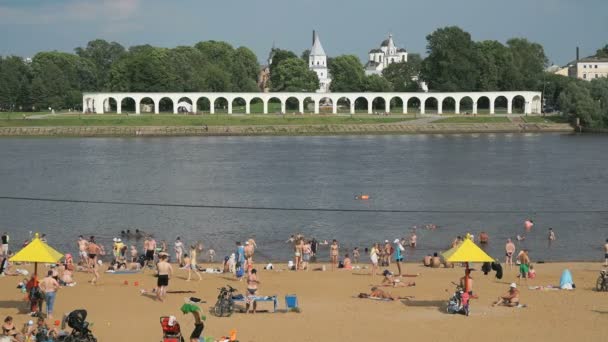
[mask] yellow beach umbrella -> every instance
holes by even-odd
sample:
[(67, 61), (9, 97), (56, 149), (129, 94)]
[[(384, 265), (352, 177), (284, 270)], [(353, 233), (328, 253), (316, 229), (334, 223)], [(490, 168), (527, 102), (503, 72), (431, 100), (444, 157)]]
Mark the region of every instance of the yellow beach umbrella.
[[(461, 243), (453, 248), (452, 248), (441, 254), (447, 262), (462, 262), (466, 264), (466, 268), (465, 277), (468, 279), (469, 262), (494, 262), (495, 260), (487, 254), (470, 239), (467, 238)], [(465, 291), (468, 292), (468, 281), (465, 281)]]
[(37, 276), (37, 263), (55, 263), (59, 261), (64, 255), (57, 251), (38, 238), (38, 233), (36, 233), (35, 237), (28, 245), (23, 248), (12, 257), (10, 259), (11, 262), (31, 262), (35, 263), (35, 273)]

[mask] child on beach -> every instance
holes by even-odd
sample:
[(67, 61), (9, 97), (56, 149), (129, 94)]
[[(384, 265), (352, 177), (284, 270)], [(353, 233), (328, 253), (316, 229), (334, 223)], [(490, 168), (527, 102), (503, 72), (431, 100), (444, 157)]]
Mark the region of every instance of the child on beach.
[(353, 249), (353, 260), (356, 266), (359, 263), (360, 253), (358, 246)]

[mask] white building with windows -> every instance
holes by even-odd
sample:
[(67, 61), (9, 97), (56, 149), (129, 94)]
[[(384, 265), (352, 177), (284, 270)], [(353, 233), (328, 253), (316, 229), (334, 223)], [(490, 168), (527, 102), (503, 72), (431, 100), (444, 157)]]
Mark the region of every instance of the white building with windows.
[(309, 60), (309, 69), (316, 72), (319, 80), (319, 89), (316, 91), (319, 93), (324, 93), (329, 92), (329, 88), (331, 81), (327, 64), (327, 57), (321, 43), (317, 33), (313, 30), (313, 43), (312, 47), (310, 51)]
[(572, 63), (569, 69), (569, 76), (576, 78), (590, 81), (594, 79), (604, 77), (608, 77), (608, 58), (588, 57), (586, 58), (580, 59)]
[(369, 60), (365, 66), (365, 75), (381, 75), (384, 68), (385, 68), (390, 64), (400, 62), (407, 62), (408, 54), (405, 49), (396, 47), (394, 43), (392, 34), (389, 34), (389, 37), (382, 42), (379, 49), (373, 49), (369, 51)]

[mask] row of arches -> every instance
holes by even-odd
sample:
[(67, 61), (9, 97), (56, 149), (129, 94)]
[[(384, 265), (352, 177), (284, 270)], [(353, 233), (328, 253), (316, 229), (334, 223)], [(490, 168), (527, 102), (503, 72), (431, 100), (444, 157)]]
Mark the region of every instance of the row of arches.
[(183, 113), (196, 114), (200, 113), (255, 114), (284, 113), (351, 113), (412, 113), (431, 114), (460, 113), (483, 114), (519, 114), (540, 112), (540, 94), (527, 99), (522, 95), (514, 95), (510, 97), (503, 95), (492, 96), (480, 95), (476, 97), (470, 96), (450, 96), (436, 97), (431, 95), (402, 97), (398, 96), (341, 96), (337, 94), (330, 96), (305, 97), (295, 96), (280, 97), (240, 96), (197, 97), (189, 96), (176, 97), (162, 96), (120, 96), (108, 94), (94, 97), (85, 97), (83, 105), (85, 112), (108, 113), (175, 113)]

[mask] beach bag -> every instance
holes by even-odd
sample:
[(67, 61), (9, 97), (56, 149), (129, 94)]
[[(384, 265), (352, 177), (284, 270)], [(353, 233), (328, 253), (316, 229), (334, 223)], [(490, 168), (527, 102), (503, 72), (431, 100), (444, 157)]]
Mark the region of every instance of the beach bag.
[(239, 278), (243, 276), (244, 272), (242, 268), (240, 266), (236, 271), (236, 277)]

